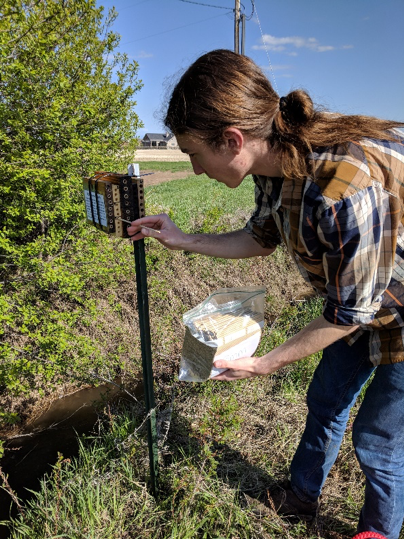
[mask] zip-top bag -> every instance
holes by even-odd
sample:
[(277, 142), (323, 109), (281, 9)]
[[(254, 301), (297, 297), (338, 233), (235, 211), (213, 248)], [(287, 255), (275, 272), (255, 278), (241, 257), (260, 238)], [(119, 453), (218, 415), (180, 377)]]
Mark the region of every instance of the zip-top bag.
[(213, 368), (213, 361), (219, 359), (232, 360), (252, 356), (256, 350), (260, 341), (264, 324), (265, 296), (265, 287), (246, 287), (244, 288), (224, 288), (216, 291), (200, 304), (183, 315), (183, 321), (186, 327), (179, 372), (179, 380), (184, 381), (202, 382), (226, 370)]

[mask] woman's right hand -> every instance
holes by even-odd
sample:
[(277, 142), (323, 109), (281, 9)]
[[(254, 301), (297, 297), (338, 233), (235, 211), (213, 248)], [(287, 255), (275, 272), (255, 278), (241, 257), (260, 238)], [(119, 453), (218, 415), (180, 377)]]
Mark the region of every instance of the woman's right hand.
[(165, 246), (170, 249), (182, 249), (187, 235), (178, 228), (168, 216), (167, 214), (146, 216), (132, 222), (130, 226), (128, 226), (127, 231), (130, 237), (131, 241), (137, 241), (146, 237), (152, 237), (156, 239)]
[(147, 216), (132, 222), (127, 231), (132, 241), (136, 241), (148, 237), (153, 237), (166, 247), (172, 250), (182, 250), (215, 257), (236, 259), (257, 256), (266, 256), (272, 253), (275, 248), (264, 248), (248, 233), (243, 229), (221, 234), (186, 234), (178, 228), (166, 214), (161, 214), (157, 215)]

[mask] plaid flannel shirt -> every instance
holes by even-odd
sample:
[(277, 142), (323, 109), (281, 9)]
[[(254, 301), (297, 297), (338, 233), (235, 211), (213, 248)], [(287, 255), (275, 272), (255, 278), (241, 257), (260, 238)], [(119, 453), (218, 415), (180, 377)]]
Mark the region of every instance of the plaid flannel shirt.
[(255, 176), (256, 192), (256, 209), (244, 229), (263, 247), (273, 247), (284, 241), (302, 276), (325, 299), (323, 315), (329, 322), (340, 325), (357, 325), (361, 328), (346, 338), (351, 343), (366, 330), (369, 334), (370, 358), (374, 365), (404, 361), (404, 134), (397, 131), (397, 142), (367, 139), (342, 146), (320, 149), (309, 156), (313, 172), (305, 181)]

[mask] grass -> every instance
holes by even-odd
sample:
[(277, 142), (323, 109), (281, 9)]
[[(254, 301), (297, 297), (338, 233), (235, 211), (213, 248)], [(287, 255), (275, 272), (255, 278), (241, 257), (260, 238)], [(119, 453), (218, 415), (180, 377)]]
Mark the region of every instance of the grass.
[[(292, 416), (298, 409), (286, 405), (281, 395), (282, 387), (277, 384), (269, 386), (261, 381), (238, 382), (235, 387), (225, 383), (221, 389), (212, 381), (197, 386), (194, 396), (184, 394), (177, 399), (168, 438), (160, 444), (160, 496), (155, 500), (148, 492), (147, 446), (142, 425), (143, 411), (141, 406), (122, 403), (117, 407), (107, 409), (100, 419), (97, 434), (82, 441), (79, 457), (70, 461), (61, 456), (52, 473), (43, 479), (41, 489), (26, 505), (23, 513), (11, 522), (11, 539), (47, 539), (59, 537), (71, 539), (138, 539), (232, 538), (243, 539), (346, 537), (353, 536), (353, 526), (359, 500), (357, 491), (346, 489), (329, 498), (324, 519), (319, 519), (313, 529), (301, 524), (293, 524), (276, 516), (260, 520), (255, 518), (245, 501), (243, 492), (252, 493), (257, 487), (263, 489), (286, 473), (301, 427)], [(271, 406), (263, 403), (262, 396), (271, 394)], [(332, 534), (323, 529), (333, 524)]]
[[(180, 383), (177, 378), (183, 333), (182, 314), (208, 296), (213, 290), (224, 286), (267, 285), (266, 326), (258, 353), (272, 349), (321, 313), (321, 301), (317, 298), (304, 298), (304, 291), (308, 292), (285, 250), (280, 248), (273, 257), (237, 261), (212, 259), (164, 249), (158, 242), (148, 241), (146, 245), (156, 397), (159, 419), (170, 417), (170, 427), (166, 435), (160, 434), (159, 443), (160, 478), (158, 499), (153, 499), (148, 490), (148, 459), (143, 404), (123, 402), (103, 408), (95, 432), (81, 440), (79, 457), (70, 460), (61, 455), (51, 474), (43, 478), (40, 488), (8, 524), (11, 539), (186, 539), (340, 539), (353, 537), (363, 497), (363, 477), (356, 462), (348, 435), (344, 441), (338, 458), (324, 489), (321, 513), (312, 527), (277, 518), (256, 519), (246, 501), (244, 493), (251, 495), (285, 478), (305, 423), (305, 392), (320, 355), (285, 368), (271, 376), (233, 382)], [(146, 192), (147, 211), (167, 211), (179, 225), (189, 231), (219, 231), (241, 227), (253, 206), (253, 183), (249, 178), (236, 190), (230, 190), (206, 178), (190, 176), (186, 179), (151, 187)], [(108, 331), (112, 342), (117, 339), (125, 349), (131, 350), (125, 369), (133, 369), (133, 363), (139, 362), (139, 344), (136, 330), (133, 275), (130, 271), (132, 252), (119, 243), (117, 279), (91, 289), (92, 301), (100, 310), (99, 327), (89, 324), (85, 331), (97, 342)], [(164, 162), (163, 167), (177, 166)]]
[(166, 183), (146, 189), (147, 213), (155, 209), (168, 213), (180, 228), (187, 232), (203, 232), (218, 231), (216, 227), (221, 226), (221, 231), (233, 229), (237, 226), (243, 225), (254, 207), (254, 185), (251, 177), (247, 178), (238, 188), (230, 191), (226, 186), (208, 178), (204, 175), (197, 177), (192, 175), (185, 179)]
[(183, 171), (188, 172), (192, 172), (192, 167), (189, 161), (179, 162), (162, 162), (146, 161), (142, 161), (138, 164), (140, 164), (140, 169), (142, 173), (143, 170), (162, 171), (169, 171), (174, 173)]
[[(247, 513), (235, 505), (234, 492), (229, 489), (224, 489), (217, 477), (214, 457), (207, 445), (201, 449), (201, 453), (193, 457), (185, 455), (162, 470), (160, 486), (168, 494), (155, 501), (145, 489), (146, 470), (144, 466), (145, 450), (133, 424), (133, 416), (139, 421), (139, 411), (122, 408), (109, 415), (108, 423), (103, 426), (101, 434), (87, 446), (82, 444), (79, 458), (71, 462), (61, 458), (55, 467), (53, 474), (42, 482), (42, 489), (29, 504), (24, 515), (14, 520), (12, 537), (35, 539), (54, 537), (97, 539), (117, 539), (123, 537), (156, 539), (165, 537), (182, 538), (209, 537), (215, 532), (215, 537), (226, 537), (237, 532), (238, 537), (250, 537)], [(208, 536), (203, 529), (210, 529)], [(116, 443), (117, 436), (121, 443)]]

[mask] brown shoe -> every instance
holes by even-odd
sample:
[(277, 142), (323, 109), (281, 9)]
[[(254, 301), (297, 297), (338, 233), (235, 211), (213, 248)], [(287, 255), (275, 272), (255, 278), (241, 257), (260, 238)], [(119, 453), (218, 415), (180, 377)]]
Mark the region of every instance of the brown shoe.
[(268, 491), (266, 505), (269, 505), (277, 514), (285, 516), (292, 516), (308, 522), (312, 520), (316, 517), (319, 506), (319, 501), (311, 502), (303, 502), (294, 492), (289, 481), (284, 484), (276, 486), (273, 490)]
[(290, 482), (286, 482), (262, 493), (255, 499), (245, 495), (246, 502), (256, 517), (261, 518), (275, 513), (282, 516), (289, 517), (294, 517), (307, 522), (313, 521), (317, 514), (319, 505), (318, 501), (314, 502), (304, 502), (300, 500), (293, 491), (291, 487)]

